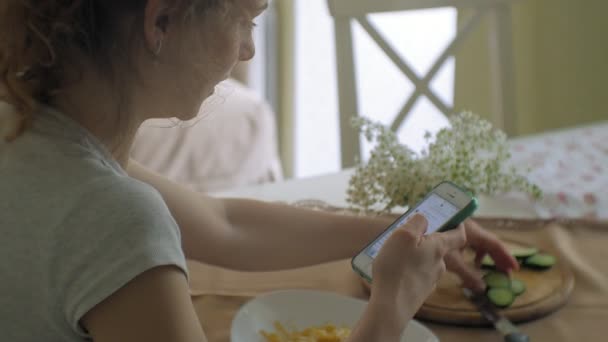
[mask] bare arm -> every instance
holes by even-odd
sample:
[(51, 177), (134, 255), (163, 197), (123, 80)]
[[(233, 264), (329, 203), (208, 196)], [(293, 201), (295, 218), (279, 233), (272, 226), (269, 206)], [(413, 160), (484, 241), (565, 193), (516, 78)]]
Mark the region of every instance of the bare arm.
[[(254, 271), (262, 271), (292, 268), (352, 257), (367, 243), (383, 231), (393, 220), (386, 218), (352, 217), (289, 207), (281, 205), (241, 199), (214, 199), (192, 191), (133, 163), (128, 170), (132, 176), (150, 184), (160, 191), (181, 228), (185, 253), (190, 258), (235, 269)], [(508, 271), (518, 268), (517, 263), (500, 240), (493, 234), (484, 230), (472, 220), (467, 220), (465, 232), (470, 239), (469, 246), (476, 250), (480, 258), (487, 253), (491, 255), (501, 270)], [(457, 273), (468, 287), (481, 290), (484, 285), (479, 271), (465, 263), (460, 253), (452, 252), (446, 259), (448, 269)]]
[(215, 199), (190, 190), (148, 170), (131, 160), (128, 169), (130, 175), (153, 186), (160, 192), (180, 227), (182, 233), (184, 250), (188, 258), (235, 269), (251, 271), (260, 271), (285, 269), (316, 264), (351, 257), (392, 222), (388, 219), (352, 217), (290, 207), (283, 205), (243, 199)]
[(346, 216), (249, 200), (225, 200), (225, 206), (229, 221), (240, 231), (238, 244), (245, 255), (251, 255), (267, 269), (299, 267), (352, 257), (383, 230), (391, 222), (379, 219)]
[(189, 295), (187, 279), (184, 274), (178, 268), (171, 266), (164, 266), (151, 269), (143, 273), (88, 312), (82, 319), (81, 323), (90, 334), (95, 342), (130, 341), (163, 342), (167, 341), (182, 342), (204, 342), (206, 339), (195, 312)]

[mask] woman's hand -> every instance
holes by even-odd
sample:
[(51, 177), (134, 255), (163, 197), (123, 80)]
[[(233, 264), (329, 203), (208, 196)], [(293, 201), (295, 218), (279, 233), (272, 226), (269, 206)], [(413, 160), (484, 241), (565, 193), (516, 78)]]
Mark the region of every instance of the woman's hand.
[(415, 215), (406, 223), (394, 231), (386, 241), (373, 263), (372, 273), (373, 279), (370, 301), (362, 317), (348, 339), (349, 342), (376, 341), (398, 341), (404, 328), (436, 286), (437, 282), (446, 269), (444, 259), (447, 253), (453, 250), (461, 250), (466, 244), (466, 235), (463, 227), (447, 232), (424, 235), (428, 223), (422, 215)]
[(402, 226), (394, 231), (382, 248), (373, 264), (373, 280), (370, 305), (378, 303), (388, 308), (385, 317), (394, 317), (400, 322), (407, 323), (435, 288), (437, 282), (446, 269), (444, 259), (447, 253), (462, 249), (466, 244), (466, 235), (463, 228), (456, 229), (448, 232), (424, 235), (427, 228), (427, 221), (422, 215), (416, 215)]
[(496, 235), (484, 229), (474, 221), (470, 219), (463, 224), (466, 235), (467, 242), (466, 246), (470, 247), (476, 252), (475, 262), (475, 266), (470, 265), (465, 262), (462, 255), (462, 250), (454, 250), (448, 253), (445, 258), (445, 263), (448, 270), (459, 275), (463, 282), (463, 286), (476, 291), (484, 291), (485, 285), (479, 268), (482, 258), (488, 253), (495, 262), (498, 270), (508, 273), (514, 270), (519, 269), (519, 265), (515, 259), (509, 252), (504, 244), (500, 241)]

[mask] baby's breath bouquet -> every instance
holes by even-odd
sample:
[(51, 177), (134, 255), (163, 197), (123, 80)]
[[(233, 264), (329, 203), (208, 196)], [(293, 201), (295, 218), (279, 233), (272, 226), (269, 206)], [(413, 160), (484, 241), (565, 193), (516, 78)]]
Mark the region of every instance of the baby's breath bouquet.
[(353, 207), (367, 211), (373, 206), (382, 205), (386, 212), (396, 206), (411, 206), (420, 200), (437, 184), (446, 180), (453, 182), (475, 194), (493, 194), (514, 191), (523, 191), (538, 199), (541, 195), (540, 189), (518, 173), (516, 169), (508, 164), (510, 157), (506, 134), (492, 127), (490, 123), (469, 112), (463, 112), (450, 118), (450, 127), (442, 129), (433, 137), (429, 132), (424, 136), (430, 145), (419, 154), (399, 143), (396, 134), (382, 124), (360, 117), (354, 119), (354, 125), (363, 133), (367, 140), (375, 144), (368, 162), (357, 167), (354, 174), (350, 180), (347, 200)]

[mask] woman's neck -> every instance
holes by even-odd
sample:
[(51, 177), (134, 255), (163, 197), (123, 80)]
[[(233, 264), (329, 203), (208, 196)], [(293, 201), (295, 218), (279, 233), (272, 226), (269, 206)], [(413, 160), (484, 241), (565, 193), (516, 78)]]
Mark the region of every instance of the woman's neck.
[(84, 72), (78, 81), (65, 87), (58, 93), (53, 102), (53, 107), (77, 122), (97, 138), (108, 150), (124, 169), (127, 164), (131, 147), (138, 128), (143, 121), (134, 109), (134, 105), (121, 90), (111, 85), (101, 77), (97, 77), (91, 72)]

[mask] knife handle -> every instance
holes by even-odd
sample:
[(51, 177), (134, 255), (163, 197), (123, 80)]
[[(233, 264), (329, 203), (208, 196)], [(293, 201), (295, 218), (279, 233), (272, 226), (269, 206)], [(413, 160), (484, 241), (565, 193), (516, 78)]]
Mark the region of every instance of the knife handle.
[(505, 337), (504, 341), (507, 342), (529, 342), (530, 340), (528, 336), (524, 334), (518, 332), (514, 332), (507, 335)]

